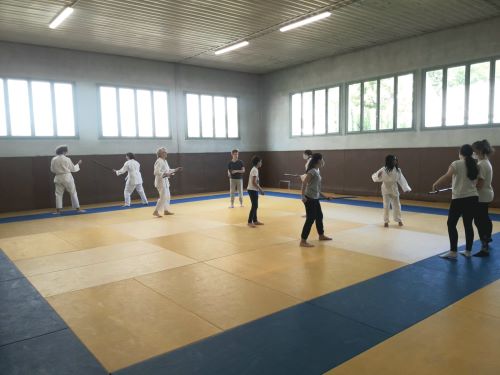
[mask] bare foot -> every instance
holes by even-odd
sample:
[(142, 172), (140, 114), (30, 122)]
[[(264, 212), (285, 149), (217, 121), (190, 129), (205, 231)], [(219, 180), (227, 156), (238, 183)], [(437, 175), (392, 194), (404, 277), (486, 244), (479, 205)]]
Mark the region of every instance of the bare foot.
[(154, 211), (153, 214), (153, 216), (158, 217), (156, 218), (161, 218), (162, 216), (156, 211)]
[(389, 224), (388, 223), (384, 223), (384, 227), (387, 228), (389, 227)]
[(248, 223), (248, 226), (252, 228), (256, 228), (256, 225), (253, 223)]
[(173, 215), (175, 214), (169, 211), (164, 211), (164, 215)]
[(333, 239), (324, 235), (320, 235), (319, 238), (320, 241), (328, 241)]
[(305, 247), (309, 248), (314, 247), (314, 245), (309, 243), (305, 240), (301, 240), (300, 245), (300, 247)]
[(401, 220), (398, 224), (400, 227), (404, 225), (402, 221)]
[(264, 225), (264, 223), (258, 221), (253, 223), (256, 225)]

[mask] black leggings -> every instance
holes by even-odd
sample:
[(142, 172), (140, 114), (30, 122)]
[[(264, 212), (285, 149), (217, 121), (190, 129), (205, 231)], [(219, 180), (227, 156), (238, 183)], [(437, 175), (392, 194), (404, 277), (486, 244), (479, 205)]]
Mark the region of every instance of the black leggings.
[(481, 242), (491, 242), (492, 228), (492, 222), (490, 218), (488, 213), (489, 203), (479, 202), (477, 208), (477, 214), (474, 219), (474, 222), (478, 230), (479, 235)]
[(321, 209), (320, 200), (318, 199), (311, 199), (306, 196), (307, 200), (304, 204), (306, 209), (306, 220), (304, 224), (301, 236), (301, 240), (307, 240), (311, 230), (313, 224), (315, 221), (316, 225), (317, 231), (319, 235), (324, 235), (323, 220), (323, 214)]
[(477, 195), (472, 197), (462, 198), (456, 199), (452, 199), (449, 211), (447, 223), (450, 243), (450, 250), (456, 252), (458, 244), (458, 233), (456, 227), (460, 217), (462, 217), (466, 238), (466, 250), (471, 252), (474, 238), (474, 232), (472, 223), (477, 211), (478, 199)]
[(249, 214), (248, 221), (249, 224), (258, 222), (257, 216), (258, 202), (259, 195), (258, 191), (252, 190), (248, 190), (248, 194), (250, 198), (251, 202), (251, 209)]

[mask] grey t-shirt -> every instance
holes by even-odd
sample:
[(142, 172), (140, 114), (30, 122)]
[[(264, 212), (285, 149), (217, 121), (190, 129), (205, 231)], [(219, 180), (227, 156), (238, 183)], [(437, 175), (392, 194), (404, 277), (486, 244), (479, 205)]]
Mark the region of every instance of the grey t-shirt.
[[(242, 161), (240, 160), (236, 160), (238, 161), (234, 162), (231, 160), (228, 165), (228, 170), (230, 171), (237, 170), (241, 170), (243, 167), (244, 166)], [(242, 179), (243, 177), (243, 173), (231, 173), (231, 179)]]
[(310, 180), (305, 189), (305, 193), (306, 197), (313, 199), (318, 199), (320, 198), (321, 186), (321, 176), (319, 172), (319, 169), (313, 168), (306, 173), (311, 176)]

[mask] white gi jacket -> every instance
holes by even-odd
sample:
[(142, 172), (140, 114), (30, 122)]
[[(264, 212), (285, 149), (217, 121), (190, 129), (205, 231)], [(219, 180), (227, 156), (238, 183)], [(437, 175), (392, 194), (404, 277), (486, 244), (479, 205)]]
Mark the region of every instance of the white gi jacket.
[[(401, 169), (398, 170), (394, 167), (392, 171), (388, 172), (385, 167), (383, 167), (372, 175), (372, 180), (375, 182), (382, 182), (381, 190), (383, 195), (391, 194), (392, 195), (399, 195), (398, 183), (404, 192), (412, 191), (401, 171)], [(380, 172), (382, 172), (380, 177), (378, 176)]]
[(164, 187), (169, 187), (169, 177), (164, 177), (162, 176), (166, 173), (172, 173), (175, 171), (174, 170), (170, 168), (167, 161), (161, 158), (158, 158), (155, 163), (154, 166), (154, 171), (155, 179), (154, 186), (158, 189), (160, 189)]
[(51, 172), (55, 174), (54, 183), (73, 182), (73, 178), (72, 173), (77, 172), (80, 170), (79, 164), (73, 164), (71, 160), (64, 155), (57, 155), (52, 158), (50, 168)]
[(133, 159), (126, 161), (121, 169), (116, 171), (116, 175), (118, 176), (127, 172), (126, 181), (128, 185), (137, 185), (143, 183), (142, 177), (140, 171), (140, 163)]

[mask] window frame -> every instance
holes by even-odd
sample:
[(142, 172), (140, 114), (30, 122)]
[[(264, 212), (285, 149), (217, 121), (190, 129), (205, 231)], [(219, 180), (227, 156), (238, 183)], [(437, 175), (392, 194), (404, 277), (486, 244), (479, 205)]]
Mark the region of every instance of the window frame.
[[(212, 140), (220, 141), (237, 140), (241, 140), (240, 123), (241, 118), (240, 113), (240, 96), (223, 93), (203, 92), (204, 93), (189, 91), (184, 91), (183, 94), (184, 112), (185, 116), (184, 120), (185, 124), (184, 128), (185, 130), (185, 135), (184, 139), (187, 141)], [(198, 95), (199, 123), (200, 137), (190, 137), (188, 131), (188, 122), (187, 95)], [(202, 121), (201, 98), (203, 96), (210, 96), (212, 99), (212, 115), (213, 137), (203, 137)], [(215, 104), (214, 97), (224, 97), (225, 109), (225, 113), (226, 137), (216, 137), (215, 120)], [(227, 98), (235, 98), (237, 101), (237, 125), (238, 137), (229, 137), (228, 123)]]
[[(421, 103), (421, 107), (422, 119), (420, 129), (426, 131), (468, 129), (480, 129), (500, 127), (500, 122), (494, 122), (495, 79), (496, 62), (500, 60), (500, 56), (490, 56), (466, 61), (428, 67), (421, 69), (422, 73), (421, 82), (422, 82)], [(469, 107), (470, 85), (470, 69), (471, 65), (488, 62), (490, 63), (489, 75), (489, 98), (488, 123), (484, 124), (469, 124)], [(465, 92), (464, 99), (465, 103), (464, 114), (464, 124), (460, 125), (446, 125), (446, 104), (447, 82), (447, 70), (450, 68), (460, 67), (465, 65)], [(426, 113), (426, 76), (428, 71), (443, 70), (442, 91), (443, 89), (441, 125), (432, 127), (426, 127), (425, 117)], [(500, 88), (498, 90), (500, 94)]]
[[(43, 78), (38, 78), (22, 76), (9, 76), (11, 77), (0, 76), (0, 79), (3, 80), (3, 87), (5, 115), (7, 135), (0, 135), (0, 140), (8, 140), (12, 139), (25, 140), (51, 140), (58, 139), (62, 140), (66, 139), (73, 140), (80, 138), (79, 130), (78, 117), (76, 83), (75, 81), (65, 80), (58, 80)], [(8, 80), (20, 80), (28, 82), (28, 95), (30, 118), (30, 127), (31, 135), (22, 136), (20, 135), (11, 135), (12, 131), (10, 111), (9, 107), (10, 103), (8, 93)], [(35, 136), (35, 129), (32, 88), (32, 82), (45, 82), (50, 84), (51, 96), (52, 128), (55, 134), (51, 136)], [(57, 122), (55, 96), (54, 84), (67, 84), (71, 85), (72, 91), (73, 115), (74, 131), (75, 135), (71, 136), (57, 136)]]
[[(342, 107), (343, 97), (342, 92), (343, 92), (341, 83), (336, 84), (295, 91), (289, 93), (289, 138), (306, 138), (315, 137), (338, 136), (343, 134), (342, 129)], [(338, 120), (339, 128), (337, 132), (328, 132), (328, 118), (329, 113), (328, 98), (328, 90), (338, 87), (339, 93)], [(320, 90), (325, 90), (325, 134), (314, 134), (315, 128), (315, 92)], [(313, 134), (303, 135), (303, 103), (302, 96), (304, 92), (312, 92), (312, 116)], [(293, 122), (292, 115), (293, 111), (292, 106), (292, 97), (297, 94), (301, 95), (301, 135), (293, 135)]]
[[(380, 133), (401, 132), (416, 131), (416, 120), (417, 104), (416, 100), (417, 92), (417, 88), (418, 70), (412, 70), (410, 71), (404, 71), (390, 74), (375, 76), (375, 77), (358, 80), (349, 81), (344, 83), (345, 90), (345, 97), (343, 110), (345, 113), (345, 119), (344, 123), (345, 129), (345, 135)], [(411, 74), (413, 78), (412, 103), (412, 126), (407, 128), (397, 128), (398, 119), (397, 115), (398, 111), (398, 77), (409, 75)], [(380, 81), (389, 78), (393, 78), (394, 82), (393, 124), (392, 129), (380, 129)], [(377, 81), (377, 107), (376, 111), (377, 115), (376, 126), (374, 130), (363, 130), (364, 118), (364, 83), (373, 81)], [(354, 84), (360, 84), (360, 130), (354, 131), (350, 131), (348, 128), (349, 104), (349, 86)]]
[[(164, 88), (148, 86), (119, 86), (115, 84), (97, 83), (96, 86), (97, 113), (99, 124), (99, 131), (98, 140), (152, 140), (161, 139), (168, 140), (172, 139), (172, 115), (171, 106), (172, 108), (171, 99), (171, 90)], [(103, 136), (102, 111), (100, 89), (102, 87), (110, 87), (116, 89), (116, 110), (118, 126), (118, 136)], [(134, 94), (135, 116), (136, 136), (122, 136), (120, 107), (118, 89), (129, 89), (133, 90)], [(153, 137), (139, 137), (139, 118), (137, 108), (137, 90), (145, 90), (150, 91), (151, 95), (152, 118), (153, 132)], [(154, 91), (159, 91), (167, 93), (167, 103), (168, 119), (169, 137), (159, 137), (155, 136), (156, 131), (154, 109)]]

